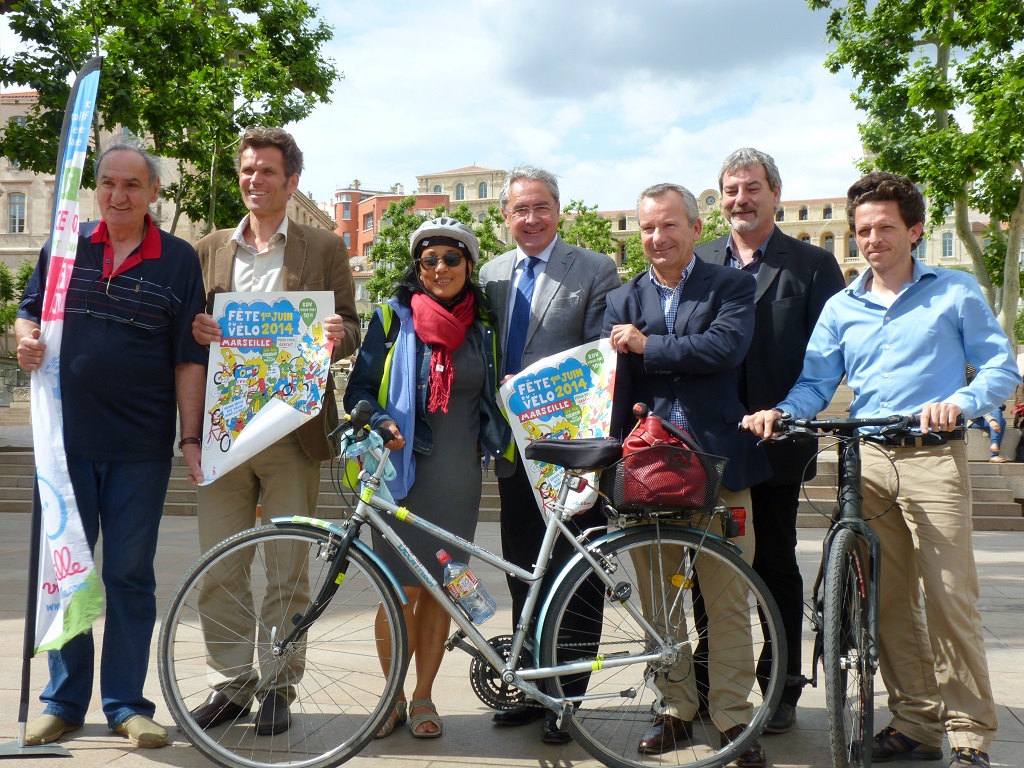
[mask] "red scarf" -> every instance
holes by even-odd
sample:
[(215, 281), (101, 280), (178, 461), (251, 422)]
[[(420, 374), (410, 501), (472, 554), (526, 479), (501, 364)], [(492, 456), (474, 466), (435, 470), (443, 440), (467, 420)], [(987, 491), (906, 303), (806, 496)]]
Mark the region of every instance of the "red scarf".
[(431, 367), (428, 380), (429, 390), (428, 410), (434, 412), (440, 409), (447, 414), (454, 374), (452, 363), (452, 352), (462, 344), (466, 334), (476, 317), (475, 296), (468, 290), (465, 297), (449, 309), (423, 293), (415, 293), (411, 299), (411, 304), (414, 328), (417, 337), (432, 347)]

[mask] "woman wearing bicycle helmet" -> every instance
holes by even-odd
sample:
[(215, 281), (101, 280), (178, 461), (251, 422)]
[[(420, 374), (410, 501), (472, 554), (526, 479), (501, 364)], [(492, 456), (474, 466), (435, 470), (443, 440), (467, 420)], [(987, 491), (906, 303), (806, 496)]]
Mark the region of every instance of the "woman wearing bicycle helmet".
[[(374, 312), (344, 397), (346, 411), (363, 399), (373, 404), (375, 412), (370, 425), (388, 427), (395, 438), (387, 444), (398, 476), (387, 485), (395, 500), (417, 514), (471, 541), (475, 534), (481, 495), (481, 451), (498, 456), (511, 441), (511, 431), (496, 402), (497, 369), (494, 323), (484, 295), (471, 278), (480, 248), (471, 228), (452, 218), (443, 217), (426, 221), (411, 235), (412, 264), (395, 287), (394, 297)], [(376, 736), (382, 739), (407, 720), (414, 738), (437, 738), (444, 726), (431, 699), (432, 686), (439, 669), (450, 624), (450, 619), (394, 551), (374, 532), (374, 549), (398, 577), (411, 601), (404, 607), (417, 682), (409, 704), (404, 696)], [(439, 582), (443, 572), (435, 556), (439, 541), (409, 526), (399, 533)], [(377, 640), (382, 665), (387, 669), (389, 649), (383, 636)]]

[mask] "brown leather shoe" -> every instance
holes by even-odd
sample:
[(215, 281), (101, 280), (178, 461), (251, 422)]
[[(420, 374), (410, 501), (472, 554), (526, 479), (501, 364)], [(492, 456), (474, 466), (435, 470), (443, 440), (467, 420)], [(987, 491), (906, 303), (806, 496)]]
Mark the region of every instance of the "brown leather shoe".
[(644, 733), (638, 745), (637, 750), (640, 754), (661, 754), (676, 748), (677, 743), (682, 743), (689, 740), (692, 736), (692, 721), (684, 721), (671, 715), (658, 715), (651, 728)]
[[(761, 744), (755, 739), (735, 760), (733, 764), (740, 768), (766, 768), (767, 763), (766, 752)], [(728, 743), (736, 740), (745, 729), (744, 725), (737, 725), (719, 734), (720, 738), (720, 746), (724, 746)]]
[(280, 733), (287, 730), (290, 726), (290, 716), (288, 702), (284, 695), (276, 692), (270, 692), (265, 696), (258, 710), (255, 722), (255, 730), (258, 735), (271, 735)]
[(227, 695), (219, 691), (212, 691), (204, 703), (189, 713), (199, 727), (204, 730), (226, 722), (232, 721), (249, 713), (251, 705), (242, 706), (231, 702)]

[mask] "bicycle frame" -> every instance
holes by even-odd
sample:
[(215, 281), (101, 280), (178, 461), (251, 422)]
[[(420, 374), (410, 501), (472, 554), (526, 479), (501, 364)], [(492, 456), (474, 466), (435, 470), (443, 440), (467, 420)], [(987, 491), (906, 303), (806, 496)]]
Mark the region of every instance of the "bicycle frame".
[[(853, 434), (841, 434), (838, 446), (839, 459), (838, 468), (838, 514), (826, 534), (823, 547), (822, 567), (827, 563), (831, 552), (831, 545), (837, 531), (844, 527), (850, 529), (862, 540), (867, 542), (870, 561), (870, 577), (868, 601), (868, 634), (870, 641), (868, 662), (873, 675), (877, 670), (879, 661), (878, 646), (879, 589), (881, 565), (881, 550), (878, 538), (864, 520), (862, 513), (863, 498), (861, 490), (861, 457), (860, 453), (861, 439)], [(814, 586), (814, 612), (815, 622), (820, 629), (821, 618), (818, 609), (818, 593), (821, 583), (821, 570)], [(813, 663), (812, 684), (817, 685), (817, 670), (821, 649), (816, 643)]]
[[(564, 507), (573, 481), (568, 478), (580, 476), (568, 470), (560, 486), (557, 503), (548, 518), (545, 533), (534, 570), (530, 572), (414, 514), (406, 509), (377, 496), (390, 450), (373, 448), (370, 452), (378, 461), (375, 472), (361, 471), (359, 477), (362, 483), (358, 504), (351, 518), (337, 527), (343, 534), (333, 561), (338, 575), (329, 580), (310, 608), (288, 635), (277, 644), (276, 653), (300, 636), (320, 614), (343, 580), (346, 554), (356, 538), (362, 525), (369, 524), (401, 557), (416, 577), (444, 609), (464, 636), (493, 669), (500, 670), (503, 682), (519, 689), (548, 708), (569, 707), (570, 700), (551, 697), (533, 682), (556, 676), (590, 671), (594, 667), (591, 661), (574, 662), (553, 667), (517, 668), (540, 596), (541, 585), (557, 538), (562, 535), (571, 543), (578, 555), (587, 561), (608, 589), (613, 590), (617, 585), (588, 548), (579, 542), (562, 520), (573, 514)], [(523, 611), (515, 628), (510, 656), (507, 663), (494, 649), (476, 626), (451, 598), (385, 519), (385, 513), (428, 533), (441, 541), (455, 546), (530, 585)], [(621, 660), (606, 657), (600, 662), (603, 668), (665, 661), (672, 654), (668, 643), (631, 602), (625, 602), (624, 608), (649, 634), (662, 640), (663, 651)], [(306, 523), (309, 517), (277, 518), (274, 523)], [(571, 700), (577, 702), (600, 697), (584, 694)]]

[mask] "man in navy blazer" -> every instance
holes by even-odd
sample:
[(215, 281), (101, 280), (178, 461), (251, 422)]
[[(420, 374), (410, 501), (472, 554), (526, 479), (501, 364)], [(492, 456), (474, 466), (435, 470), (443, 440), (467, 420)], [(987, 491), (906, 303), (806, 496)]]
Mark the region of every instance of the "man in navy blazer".
[[(730, 234), (695, 248), (697, 256), (711, 264), (721, 264), (756, 276), (754, 333), (751, 344), (740, 370), (740, 399), (750, 413), (771, 408), (783, 400), (799, 376), (808, 340), (826, 301), (846, 285), (833, 253), (783, 234), (775, 224), (775, 211), (781, 195), (781, 178), (772, 157), (753, 148), (741, 148), (723, 162), (719, 177), (722, 210), (732, 229)], [(785, 441), (764, 446), (775, 476), (751, 488), (751, 518), (758, 546), (752, 565), (775, 599), (783, 619), (787, 641), (787, 681), (780, 704), (764, 730), (767, 734), (791, 731), (796, 719), (796, 705), (801, 692), (801, 657), (804, 589), (796, 555), (799, 496), (802, 480), (815, 477), (816, 442)], [(770, 664), (770, 648), (766, 648), (759, 665)]]
[[(721, 266), (707, 264), (692, 254), (702, 228), (695, 198), (686, 188), (672, 184), (657, 184), (642, 192), (637, 203), (644, 254), (652, 267), (608, 295), (604, 331), (619, 354), (612, 414), (612, 434), (625, 434), (632, 427), (631, 406), (644, 401), (653, 412), (690, 432), (704, 452), (729, 458), (720, 495), (724, 505), (750, 507), (749, 487), (770, 477), (768, 462), (753, 436), (736, 430), (745, 409), (739, 397), (739, 365), (747, 352), (753, 332), (755, 280), (750, 276)], [(660, 675), (657, 684), (664, 695), (666, 708), (640, 740), (638, 752), (661, 755), (692, 736), (692, 721), (697, 714), (698, 702), (692, 674)], [(736, 660), (729, 670), (717, 669), (716, 682), (708, 694), (709, 715), (723, 740), (735, 740), (750, 720), (752, 708), (747, 699), (755, 684), (754, 657)], [(717, 631), (750, 633), (731, 606), (747, 599), (743, 590), (698, 569), (710, 624), (717, 630), (709, 639), (714, 658)], [(765, 749), (755, 740), (736, 762), (747, 768), (766, 765)], [(754, 555), (754, 532), (748, 526), (746, 535), (736, 540), (748, 561)]]
[[(566, 243), (557, 234), (560, 211), (558, 182), (550, 172), (531, 166), (518, 166), (510, 172), (499, 195), (502, 213), (517, 247), (488, 262), (480, 270), (480, 283), (497, 318), (503, 378), (516, 373), (543, 358), (600, 338), (607, 293), (621, 284), (615, 264), (609, 256)], [(496, 460), (501, 508), (501, 538), (504, 558), (524, 568), (532, 569), (547, 527), (522, 461), (518, 454), (513, 462)], [(555, 713), (527, 705), (493, 715), (498, 726), (521, 726), (545, 717), (541, 739), (548, 743), (565, 743), (571, 737), (557, 726)], [(528, 325), (519, 350), (510, 350), (509, 339), (517, 295), (527, 270), (536, 275), (536, 288), (530, 297)], [(592, 611), (576, 611), (568, 631), (582, 645), (601, 630), (600, 606), (591, 606)], [(557, 539), (544, 581), (549, 587), (575, 551), (564, 538)], [(508, 582), (513, 608), (513, 622), (518, 621), (526, 601), (529, 585), (509, 575)], [(574, 517), (568, 524), (578, 532), (605, 524), (603, 514), (597, 507)], [(585, 693), (588, 678), (584, 677), (565, 686)]]

